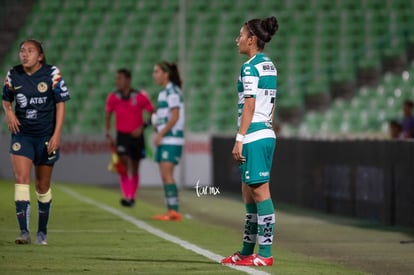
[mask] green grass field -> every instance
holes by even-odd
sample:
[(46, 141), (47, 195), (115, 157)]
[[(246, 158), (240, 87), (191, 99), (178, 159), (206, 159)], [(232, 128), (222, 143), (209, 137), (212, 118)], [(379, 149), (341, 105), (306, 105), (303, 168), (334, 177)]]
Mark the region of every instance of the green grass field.
[[(223, 196), (198, 198), (192, 190), (181, 192), (182, 208), (187, 218), (182, 222), (159, 222), (150, 220), (151, 215), (165, 211), (162, 205), (161, 189), (140, 189), (140, 197), (135, 208), (127, 209), (119, 207), (119, 195), (117, 190), (89, 186), (56, 184), (53, 188), (53, 206), (48, 234), (49, 246), (32, 245), (20, 246), (13, 244), (18, 232), (14, 209), (13, 196), (14, 187), (12, 182), (0, 181), (0, 274), (71, 274), (75, 273), (96, 274), (241, 274), (244, 272), (223, 266), (212, 260), (148, 232), (104, 209), (73, 197), (71, 192), (75, 192), (93, 201), (120, 213), (202, 248), (220, 255), (228, 255), (239, 248), (241, 235), (240, 228), (243, 217), (243, 205), (234, 199)], [(321, 226), (328, 223), (323, 217), (303, 218), (304, 224), (299, 225), (298, 214), (288, 210), (281, 210), (277, 220), (280, 228), (274, 248), (275, 266), (255, 269), (271, 274), (367, 274), (360, 270), (371, 271), (365, 266), (349, 262), (335, 251), (324, 251), (323, 242), (315, 253), (307, 253), (316, 245), (301, 238), (295, 241), (285, 234), (287, 227), (305, 230), (314, 230), (315, 223)], [(334, 222), (331, 226), (338, 226), (337, 231), (346, 230), (352, 235), (351, 229), (366, 230), (382, 234), (396, 234), (395, 238), (408, 237), (403, 233), (344, 226)], [(37, 208), (33, 191), (32, 198), (31, 232), (34, 239), (37, 226)], [(406, 271), (413, 267), (413, 258), (408, 256), (400, 260), (409, 264), (392, 274)], [(406, 252), (413, 252), (413, 246), (405, 245)], [(388, 266), (394, 267), (395, 262), (390, 262)], [(284, 220), (288, 225), (283, 225)]]

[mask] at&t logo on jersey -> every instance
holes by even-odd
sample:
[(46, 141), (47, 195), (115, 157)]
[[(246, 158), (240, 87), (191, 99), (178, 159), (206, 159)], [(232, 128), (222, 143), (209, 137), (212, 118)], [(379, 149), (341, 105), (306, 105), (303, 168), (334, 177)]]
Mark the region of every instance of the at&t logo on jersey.
[(20, 108), (24, 108), (27, 107), (28, 103), (28, 101), (25, 95), (20, 93), (16, 95), (16, 100), (20, 107)]
[(37, 105), (46, 103), (47, 99), (46, 95), (45, 97), (32, 97), (30, 100), (30, 104), (32, 104)]

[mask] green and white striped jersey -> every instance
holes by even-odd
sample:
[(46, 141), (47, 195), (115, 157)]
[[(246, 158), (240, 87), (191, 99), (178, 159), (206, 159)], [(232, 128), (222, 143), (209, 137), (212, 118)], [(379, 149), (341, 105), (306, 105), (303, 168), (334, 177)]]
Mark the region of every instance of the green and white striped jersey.
[(158, 98), (156, 114), (157, 118), (157, 123), (156, 127), (158, 132), (162, 130), (165, 126), (169, 120), (171, 116), (171, 109), (175, 108), (179, 108), (179, 119), (173, 127), (163, 138), (161, 142), (162, 145), (184, 145), (184, 123), (185, 119), (184, 114), (184, 106), (182, 94), (181, 89), (177, 86), (170, 82), (163, 90), (159, 92)]
[[(263, 53), (258, 53), (242, 65), (238, 83), (238, 92), (239, 96), (238, 107), (238, 126), (240, 127), (242, 113), (243, 107), (244, 109), (245, 98), (254, 97), (256, 101), (255, 106), (255, 110), (251, 124), (246, 135), (244, 143), (252, 142), (264, 138), (275, 137), (272, 127), (272, 117), (276, 101), (277, 81), (277, 71), (275, 66), (271, 60)], [(260, 131), (260, 132), (252, 136), (252, 132), (256, 132)], [(272, 131), (262, 131), (267, 129)]]

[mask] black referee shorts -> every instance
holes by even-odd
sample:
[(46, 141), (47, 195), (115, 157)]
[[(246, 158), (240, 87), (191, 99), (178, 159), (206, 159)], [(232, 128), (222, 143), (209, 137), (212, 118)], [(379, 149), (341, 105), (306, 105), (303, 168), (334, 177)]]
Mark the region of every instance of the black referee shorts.
[(145, 144), (144, 136), (143, 134), (139, 137), (136, 138), (131, 136), (131, 134), (127, 134), (119, 132), (117, 132), (116, 142), (117, 154), (121, 156), (123, 155), (127, 155), (128, 156), (132, 159), (137, 161), (146, 157)]

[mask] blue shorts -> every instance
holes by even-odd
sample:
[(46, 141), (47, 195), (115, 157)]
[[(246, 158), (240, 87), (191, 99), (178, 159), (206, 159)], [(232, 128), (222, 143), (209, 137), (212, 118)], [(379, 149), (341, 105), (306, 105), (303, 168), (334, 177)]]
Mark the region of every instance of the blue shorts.
[(56, 153), (48, 156), (47, 147), (45, 143), (49, 141), (50, 137), (34, 137), (19, 135), (12, 134), (11, 141), (10, 149), (10, 153), (14, 155), (24, 156), (32, 160), (33, 164), (37, 166), (40, 165), (53, 165), (59, 158), (59, 150), (56, 150)]

